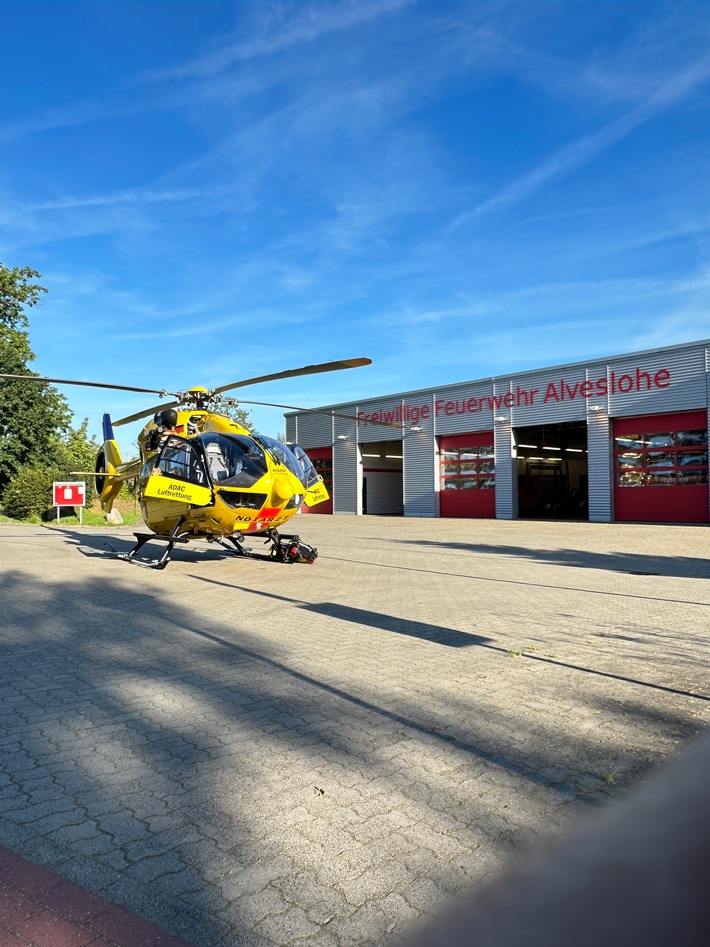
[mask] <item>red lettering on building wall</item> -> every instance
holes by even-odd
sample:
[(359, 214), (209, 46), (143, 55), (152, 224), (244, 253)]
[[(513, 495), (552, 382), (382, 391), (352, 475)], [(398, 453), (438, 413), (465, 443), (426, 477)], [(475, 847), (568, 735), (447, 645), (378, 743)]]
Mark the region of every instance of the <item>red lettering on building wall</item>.
[[(415, 427), (420, 421), (429, 419), (433, 414), (436, 418), (495, 411), (506, 408), (535, 406), (536, 396), (541, 393), (540, 389), (518, 387), (514, 390), (502, 394), (478, 396), (455, 400), (443, 399), (435, 401), (433, 412), (430, 404), (411, 405), (406, 403), (392, 409), (383, 409), (369, 413), (359, 411), (357, 415), (358, 426), (381, 423), (410, 424)], [(542, 398), (543, 403), (572, 401), (581, 398), (587, 399), (636, 392), (650, 391), (655, 388), (661, 389), (671, 387), (671, 371), (663, 368), (653, 373), (637, 369), (620, 374), (614, 371), (593, 381), (568, 383), (564, 378), (548, 383)]]

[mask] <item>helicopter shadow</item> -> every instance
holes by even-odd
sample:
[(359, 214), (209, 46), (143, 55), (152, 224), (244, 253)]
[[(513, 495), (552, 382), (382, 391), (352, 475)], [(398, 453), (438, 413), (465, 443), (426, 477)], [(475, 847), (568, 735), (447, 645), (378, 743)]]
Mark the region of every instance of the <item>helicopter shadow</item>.
[(112, 533), (108, 536), (104, 533), (86, 532), (52, 526), (45, 526), (53, 533), (61, 535), (66, 545), (75, 546), (77, 551), (87, 558), (105, 558), (109, 552), (119, 553), (128, 552), (135, 543), (135, 539), (126, 536), (125, 539)]
[[(67, 544), (72, 546), (85, 557), (91, 559), (107, 558), (113, 560), (125, 555), (134, 547), (136, 542), (132, 527), (130, 535), (123, 535), (88, 532), (81, 532), (66, 528), (50, 527), (53, 532), (61, 534)], [(219, 561), (225, 559), (245, 558), (263, 559), (273, 563), (278, 561), (255, 549), (253, 557), (241, 557), (215, 543), (202, 542), (191, 546), (179, 546), (172, 550), (170, 562), (182, 562), (186, 564), (194, 564), (207, 561)], [(146, 565), (148, 560), (158, 559), (163, 549), (163, 543), (155, 542), (152, 547), (148, 544), (141, 552), (145, 555)], [(138, 532), (147, 528), (141, 524), (136, 524)]]
[(489, 645), (493, 642), (492, 638), (414, 620), (409, 620), (394, 616), (333, 602), (310, 603), (275, 593), (233, 585), (193, 574), (191, 578), (203, 582), (222, 587), (241, 591), (293, 605), (302, 610), (346, 622), (369, 627), (422, 640), (452, 648), (466, 648), (476, 646)]
[[(275, 593), (235, 585), (192, 574), (191, 578), (214, 585), (284, 602), (306, 611), (349, 622), (422, 639), (450, 647), (467, 647), (476, 646), (504, 654), (509, 654), (507, 647), (496, 644), (493, 638), (472, 634), (415, 621), (409, 621), (379, 613), (331, 602), (309, 603)], [(625, 675), (608, 672), (533, 653), (524, 653), (520, 656), (531, 662), (565, 668), (594, 676), (636, 685), (661, 692), (676, 694), (710, 703), (710, 695), (685, 690), (641, 680)]]

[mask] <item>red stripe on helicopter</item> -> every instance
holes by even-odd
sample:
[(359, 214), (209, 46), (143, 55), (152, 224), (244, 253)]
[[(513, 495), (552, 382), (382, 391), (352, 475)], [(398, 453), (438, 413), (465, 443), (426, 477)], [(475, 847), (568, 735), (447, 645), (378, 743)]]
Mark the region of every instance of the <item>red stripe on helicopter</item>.
[(268, 527), (268, 522), (272, 520), (282, 512), (281, 508), (277, 507), (275, 508), (264, 508), (261, 510), (257, 519), (250, 524), (246, 531), (247, 533), (255, 532)]
[(280, 506), (275, 508), (262, 508), (258, 517), (259, 520), (269, 520), (274, 518), (282, 512)]

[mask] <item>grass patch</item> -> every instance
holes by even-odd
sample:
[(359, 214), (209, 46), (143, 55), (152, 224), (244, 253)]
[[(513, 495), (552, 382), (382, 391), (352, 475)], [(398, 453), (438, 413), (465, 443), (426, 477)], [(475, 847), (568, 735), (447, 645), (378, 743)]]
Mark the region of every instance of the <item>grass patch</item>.
[[(84, 526), (107, 526), (106, 514), (100, 509), (86, 509), (83, 511), (82, 520)], [(51, 518), (45, 521), (43, 525), (52, 526), (69, 526), (80, 525), (80, 518), (78, 514), (68, 514), (60, 516), (59, 522), (57, 522), (56, 514)], [(141, 519), (141, 515), (140, 510), (136, 512), (132, 511), (121, 511), (124, 526), (131, 526)]]
[[(41, 525), (61, 527), (81, 525), (78, 509), (72, 508), (65, 508), (60, 511), (59, 521), (57, 521), (56, 510), (47, 514), (44, 519), (36, 515), (21, 520), (11, 518), (0, 514), (0, 523), (10, 524)], [(131, 526), (140, 521), (142, 517), (140, 506), (129, 499), (120, 499), (114, 506), (121, 514), (124, 526)], [(92, 527), (104, 527), (108, 525), (104, 512), (98, 504), (89, 508), (84, 508), (82, 512), (82, 525)]]

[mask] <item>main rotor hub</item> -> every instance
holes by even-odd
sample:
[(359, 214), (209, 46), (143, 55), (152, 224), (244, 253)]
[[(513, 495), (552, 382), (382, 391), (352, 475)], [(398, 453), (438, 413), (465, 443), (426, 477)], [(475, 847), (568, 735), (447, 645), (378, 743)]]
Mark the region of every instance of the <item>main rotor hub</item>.
[(200, 386), (195, 386), (185, 391), (176, 392), (176, 397), (179, 402), (191, 405), (199, 409), (202, 409), (213, 400), (214, 392), (210, 389)]

